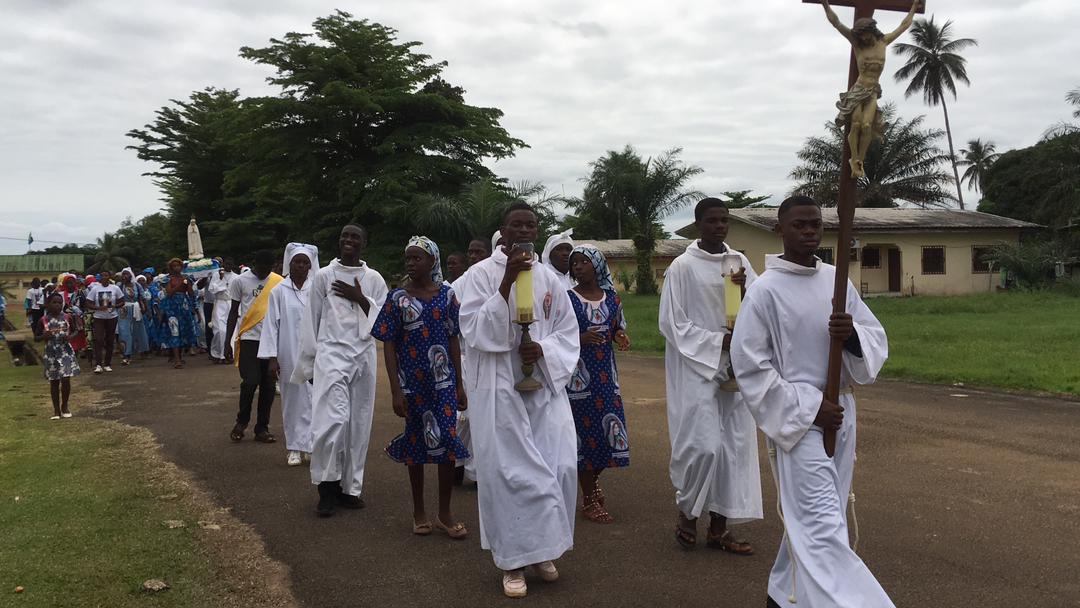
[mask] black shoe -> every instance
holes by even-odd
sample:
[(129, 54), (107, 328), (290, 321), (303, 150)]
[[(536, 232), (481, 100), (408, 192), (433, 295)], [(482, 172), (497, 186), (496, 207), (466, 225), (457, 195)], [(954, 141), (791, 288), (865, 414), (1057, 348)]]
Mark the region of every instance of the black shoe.
[(365, 504), (362, 498), (342, 493), (337, 494), (337, 503), (344, 508), (353, 509), (360, 509), (364, 508)]
[(320, 482), (318, 486), (319, 500), (316, 508), (316, 512), (319, 517), (330, 517), (334, 512), (338, 488), (338, 482)]
[(767, 608), (780, 608), (779, 604), (772, 599), (771, 597), (767, 596)]

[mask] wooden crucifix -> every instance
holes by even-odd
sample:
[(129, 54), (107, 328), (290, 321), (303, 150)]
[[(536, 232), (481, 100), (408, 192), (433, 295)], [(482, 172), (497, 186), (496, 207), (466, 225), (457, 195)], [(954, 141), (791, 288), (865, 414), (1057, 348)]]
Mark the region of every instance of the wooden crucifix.
[[(865, 177), (863, 163), (871, 142), (881, 127), (877, 101), (881, 94), (879, 79), (884, 71), (887, 46), (901, 36), (911, 25), (915, 14), (924, 11), (922, 0), (801, 0), (805, 3), (823, 4), (828, 20), (851, 44), (848, 90), (839, 96), (837, 122), (844, 127), (844, 141), (838, 192), (837, 213), (839, 220), (833, 305), (833, 313), (846, 313), (852, 228), (856, 204), (855, 195), (856, 180)], [(837, 404), (839, 396), (844, 343), (833, 339), (830, 344), (825, 398)], [(907, 16), (895, 31), (885, 35), (879, 30), (873, 16), (876, 9), (907, 12)], [(829, 4), (855, 8), (855, 20), (852, 28), (844, 27)], [(824, 435), (825, 451), (830, 458), (835, 454), (836, 432), (826, 428)]]

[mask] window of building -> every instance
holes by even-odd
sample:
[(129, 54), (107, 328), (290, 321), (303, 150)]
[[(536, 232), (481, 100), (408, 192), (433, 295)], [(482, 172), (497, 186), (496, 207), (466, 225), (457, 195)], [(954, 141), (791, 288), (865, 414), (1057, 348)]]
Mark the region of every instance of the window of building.
[(946, 260), (945, 247), (941, 246), (924, 246), (922, 249), (921, 263), (923, 275), (945, 274), (946, 270)]
[(979, 274), (992, 273), (989, 256), (993, 251), (993, 247), (989, 246), (972, 246), (972, 272)]
[(815, 253), (822, 261), (829, 264), (833, 264), (834, 262), (833, 248), (829, 247), (824, 248), (819, 248)]
[(861, 267), (867, 269), (877, 269), (881, 268), (881, 249), (874, 247), (876, 248), (862, 248), (862, 254)]

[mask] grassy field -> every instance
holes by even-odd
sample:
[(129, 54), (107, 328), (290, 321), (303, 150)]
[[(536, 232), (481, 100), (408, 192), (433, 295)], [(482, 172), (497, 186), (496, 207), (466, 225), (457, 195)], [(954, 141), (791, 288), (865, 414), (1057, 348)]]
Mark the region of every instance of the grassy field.
[[(878, 298), (867, 301), (887, 330), (890, 340), (890, 357), (884, 371), (884, 376), (934, 383), (963, 383), (967, 385), (1068, 394), (1080, 397), (1080, 367), (1077, 363), (1080, 341), (1080, 298), (1051, 292), (1032, 293), (983, 294), (957, 297)], [(623, 295), (624, 308), (635, 352), (647, 354), (663, 353), (664, 343), (657, 327), (658, 297)]]
[[(145, 431), (79, 416), (64, 421), (50, 421), (51, 409), (40, 367), (11, 368), (6, 361), (0, 371), (0, 505), (0, 527), (4, 539), (0, 547), (0, 605), (46, 607), (209, 606), (218, 604), (223, 590), (196, 536), (199, 529), (187, 504), (176, 496), (162, 496), (169, 486), (156, 477), (163, 470), (147, 456), (152, 447)], [(147, 579), (164, 579), (172, 588), (154, 595), (139, 590)], [(164, 520), (183, 520), (188, 525), (178, 529), (166, 529)], [(25, 590), (16, 595), (17, 586)]]

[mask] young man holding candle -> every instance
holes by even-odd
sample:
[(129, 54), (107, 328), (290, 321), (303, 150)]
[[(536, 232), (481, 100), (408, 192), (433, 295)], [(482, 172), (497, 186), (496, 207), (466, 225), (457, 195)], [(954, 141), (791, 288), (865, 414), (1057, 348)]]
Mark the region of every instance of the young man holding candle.
[(380, 273), (367, 266), (360, 256), (367, 243), (367, 234), (365, 228), (349, 224), (342, 229), (339, 239), (339, 256), (317, 272), (313, 279), (308, 304), (308, 322), (301, 327), (300, 354), (292, 378), (294, 384), (313, 380), (311, 429), (312, 447), (310, 472), (312, 483), (317, 485), (319, 497), (316, 512), (321, 518), (332, 515), (337, 505), (352, 509), (362, 508), (365, 503), (361, 499), (364, 472), (373, 416), (377, 367), (377, 351), (371, 330), (389, 290)]
[[(750, 412), (767, 438), (783, 515), (785, 536), (768, 581), (769, 606), (857, 606), (861, 608), (893, 608), (893, 603), (849, 544), (846, 508), (850, 494), (855, 457), (856, 415), (851, 385), (873, 383), (888, 355), (887, 337), (880, 323), (862, 301), (855, 286), (848, 282), (846, 314), (832, 314), (835, 267), (822, 262), (814, 254), (821, 241), (822, 223), (819, 205), (806, 196), (788, 198), (779, 208), (777, 228), (783, 238), (784, 254), (766, 258), (766, 272), (748, 291), (731, 343), (732, 364)], [(824, 398), (830, 339), (844, 340), (842, 383), (838, 404)], [(837, 430), (835, 457), (829, 458), (824, 450), (823, 433), (826, 428)]]
[[(504, 212), (502, 236), (506, 244), (466, 273), (459, 291), (461, 333), (470, 349), (464, 376), (470, 387), (470, 422), (477, 473), (482, 548), (491, 550), (496, 566), (504, 571), (503, 590), (508, 597), (523, 597), (526, 593), (525, 566), (532, 566), (541, 579), (550, 583), (559, 577), (554, 561), (573, 546), (577, 484), (577, 442), (573, 418), (565, 388), (579, 360), (579, 340), (577, 320), (562, 281), (529, 250), (537, 237), (538, 217), (529, 204), (515, 203)], [(533, 366), (532, 378), (541, 384), (538, 390), (523, 393), (514, 387), (525, 377), (522, 366)], [(530, 340), (522, 340), (522, 321), (529, 321)]]
[[(755, 423), (731, 379), (728, 350), (731, 333), (727, 318), (727, 288), (743, 289), (757, 278), (746, 257), (725, 244), (730, 218), (726, 205), (717, 198), (704, 198), (695, 207), (695, 221), (701, 237), (672, 262), (665, 275), (659, 315), (659, 327), (666, 340), (665, 357), (668, 425), (671, 445), (670, 476), (675, 489), (678, 514), (675, 539), (687, 550), (697, 545), (697, 519), (707, 511), (711, 516), (706, 538), (709, 547), (741, 555), (753, 554), (751, 544), (733, 538), (728, 526), (763, 518)], [(731, 267), (741, 267), (737, 273), (730, 272)]]

